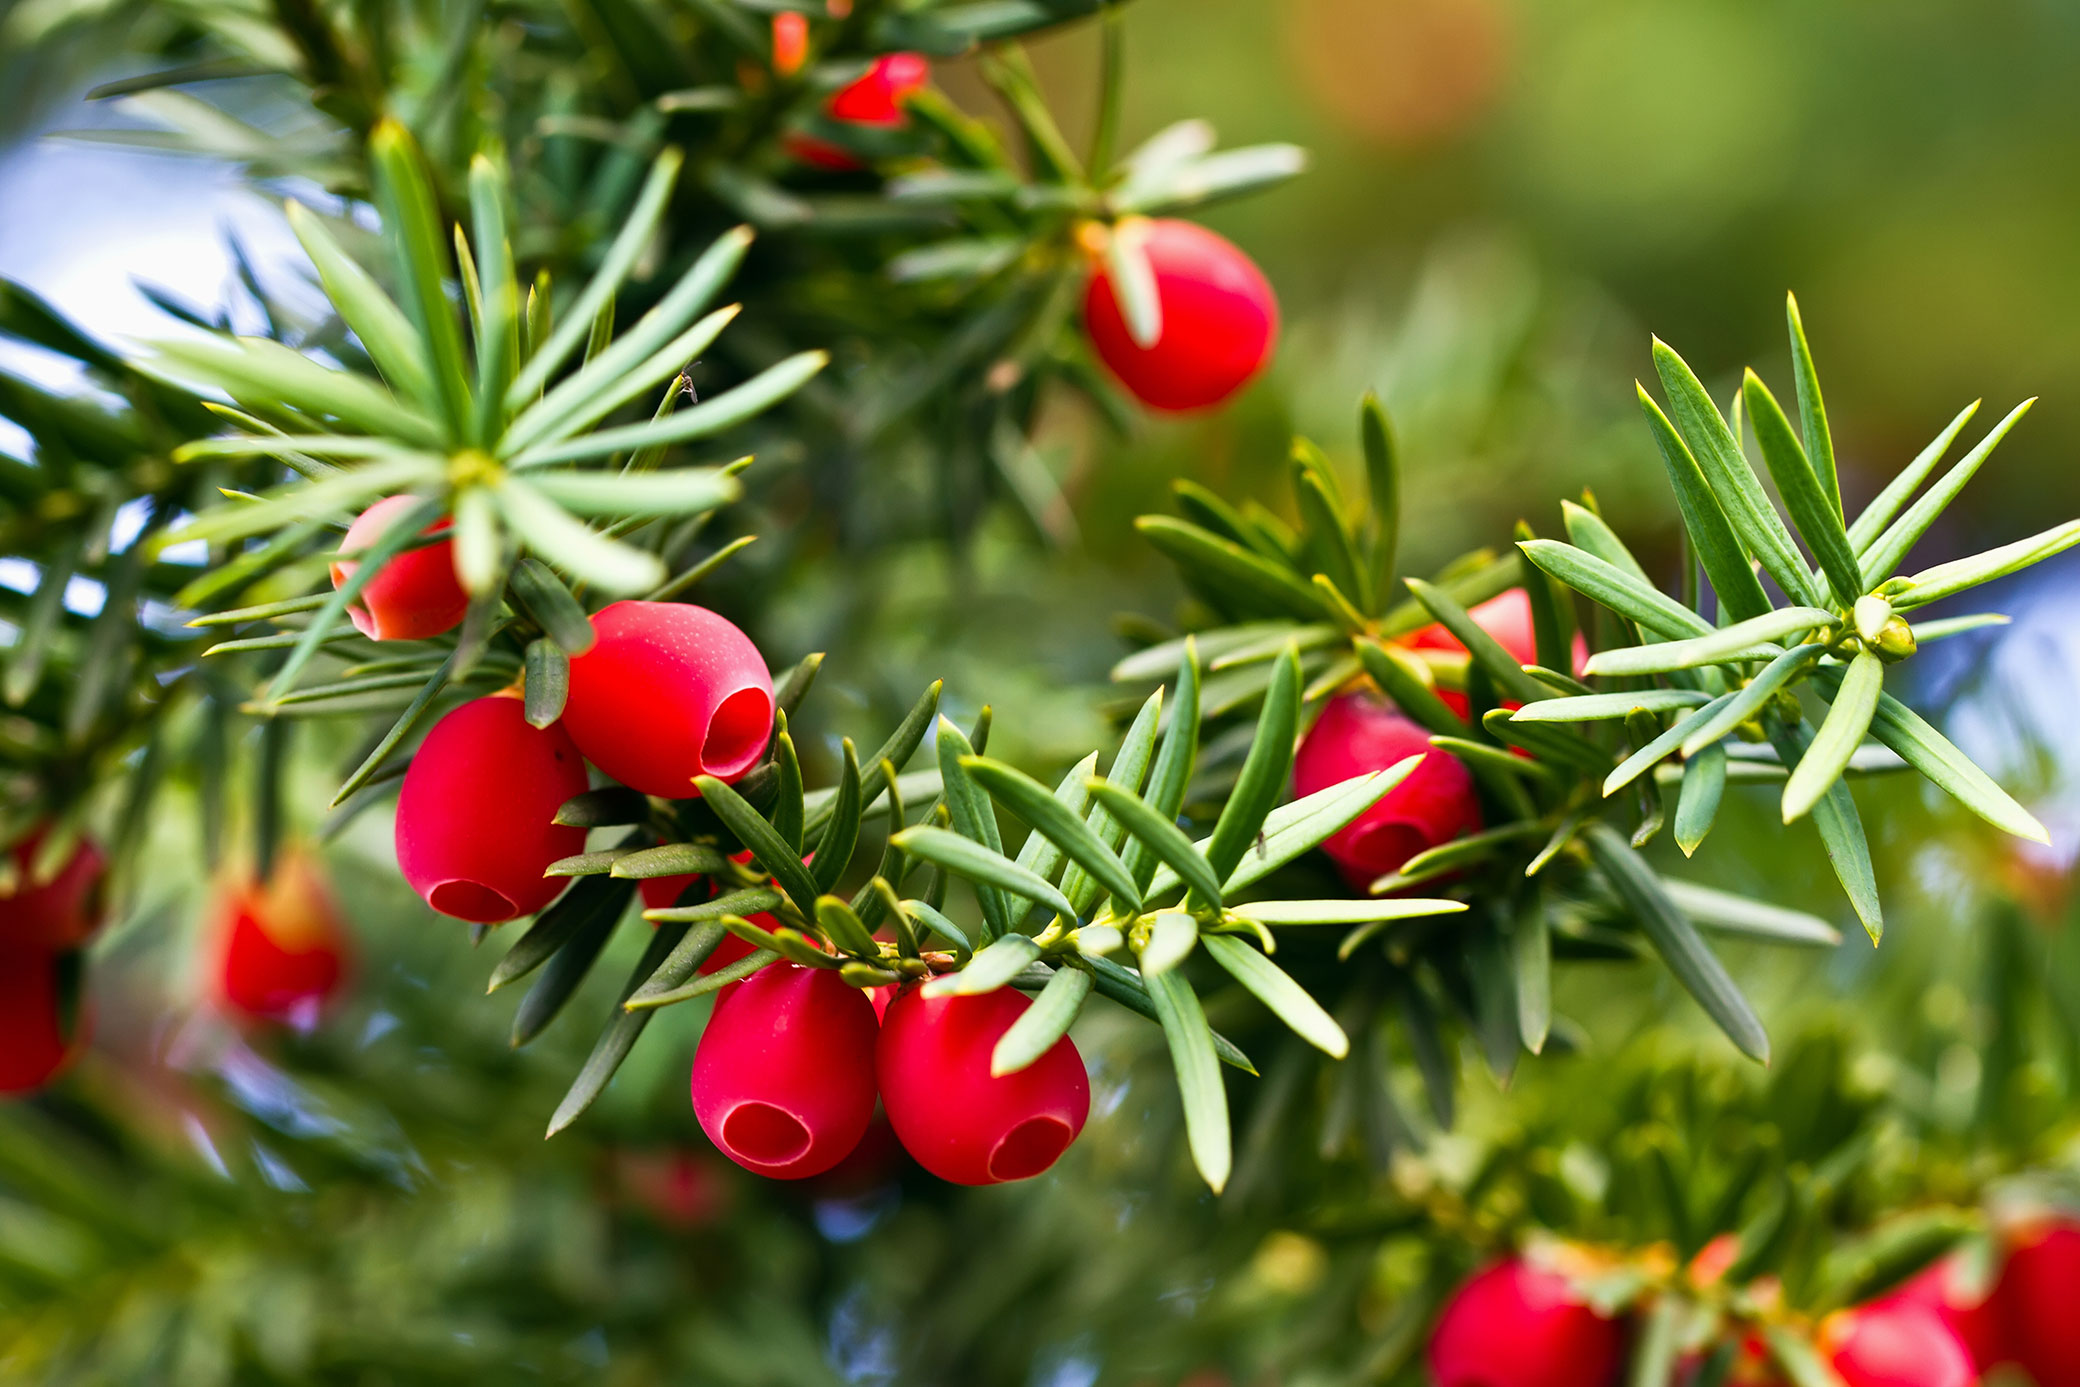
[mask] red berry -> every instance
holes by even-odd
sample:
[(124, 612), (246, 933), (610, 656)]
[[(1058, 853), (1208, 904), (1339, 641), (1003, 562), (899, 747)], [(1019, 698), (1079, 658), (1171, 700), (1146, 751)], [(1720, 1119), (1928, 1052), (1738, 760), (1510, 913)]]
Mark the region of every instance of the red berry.
[(773, 1178), (800, 1179), (832, 1169), (860, 1143), (875, 1105), (874, 1047), (877, 1030), (871, 1003), (833, 970), (780, 963), (759, 971), (718, 1002), (699, 1043), (691, 1075), (691, 1099), (702, 1128), (723, 1154), (744, 1168)]
[(774, 718), (773, 687), (763, 657), (745, 634), (722, 616), (690, 604), (622, 600), (605, 608), (592, 619), (598, 638), (591, 649), (571, 660), (567, 701), (562, 724), (587, 759), (618, 781), (647, 794), (683, 799), (694, 795), (693, 776), (706, 773), (729, 783), (750, 770), (767, 745)]
[(1816, 1341), (1822, 1355), (1847, 1387), (1974, 1387), (1979, 1378), (1964, 1345), (1935, 1312), (1920, 1303), (1891, 1299), (1831, 1314), (1821, 1324)]
[(2005, 1345), (2007, 1337), (2000, 1315), (2001, 1301), (1991, 1294), (1974, 1296), (1963, 1283), (1963, 1268), (1955, 1257), (1938, 1261), (1896, 1289), (1884, 1301), (1912, 1302), (1934, 1312), (1964, 1345), (1976, 1368), (1982, 1372), (1999, 1362), (2008, 1361), (2012, 1356)]
[(1278, 327), (1278, 307), (1273, 291), (1258, 268), (1232, 243), (1193, 222), (1162, 219), (1117, 228), (1113, 234), (1142, 234), (1161, 310), (1160, 332), (1154, 344), (1145, 348), (1134, 342), (1102, 262), (1093, 272), (1084, 297), (1084, 321), (1095, 352), (1128, 391), (1151, 408), (1169, 411), (1195, 410), (1218, 404), (1253, 378), (1269, 359)]
[(284, 856), (265, 885), (245, 881), (224, 891), (217, 905), (215, 974), (219, 999), (229, 1010), (255, 1019), (287, 1022), (304, 1028), (315, 1023), (320, 1008), (339, 988), (347, 968), (347, 936), (336, 907), (314, 863), (300, 854)]
[(866, 73), (832, 95), (826, 104), (826, 114), (833, 120), (870, 127), (891, 128), (900, 126), (904, 122), (903, 103), (928, 83), (930, 72), (929, 63), (923, 55), (912, 52), (898, 52), (879, 57)]
[(2080, 1387), (2080, 1333), (2074, 1329), (2074, 1300), (2080, 1293), (2080, 1224), (2061, 1221), (2034, 1230), (2016, 1242), (2006, 1259), (1994, 1297), (2007, 1338), (2008, 1354), (2042, 1387)]
[(53, 953), (83, 945), (98, 930), (104, 915), (103, 888), (106, 860), (93, 841), (81, 837), (58, 872), (42, 884), (32, 884), (33, 863), (48, 828), (41, 824), (12, 849), (12, 889), (0, 895), (0, 947), (19, 946)]
[(1484, 1269), (1460, 1287), (1446, 1306), (1430, 1338), (1429, 1362), (1436, 1387), (1600, 1387), (1617, 1382), (1624, 1351), (1624, 1326), (1602, 1316), (1583, 1302), (1563, 1276), (1512, 1258)]
[(1483, 827), (1471, 773), (1458, 759), (1430, 747), (1426, 731), (1371, 693), (1355, 691), (1333, 697), (1299, 746), (1294, 765), (1295, 792), (1303, 797), (1360, 775), (1389, 767), (1412, 755), (1424, 755), (1424, 760), (1373, 807), (1323, 843), (1323, 849), (1354, 889), (1365, 890), (1376, 878), (1391, 873), (1417, 853)]
[(696, 1150), (654, 1151), (630, 1151), (617, 1152), (614, 1165), (627, 1197), (667, 1227), (684, 1233), (712, 1222), (722, 1213), (729, 1191), (712, 1156)]
[[(428, 639), (457, 626), (467, 610), (468, 597), (455, 573), (452, 541), (442, 541), (396, 553), (365, 586), (347, 614), (358, 631), (374, 640)], [(375, 502), (357, 518), (340, 541), (339, 552), (344, 555), (372, 548), (392, 523), (420, 504), (420, 497), (398, 494)], [(329, 566), (334, 588), (344, 585), (359, 566), (355, 560), (341, 557)], [(424, 531), (429, 534), (447, 530), (451, 522), (443, 518)]]
[[(1522, 588), (1513, 588), (1468, 610), (1477, 625), (1498, 642), (1518, 664), (1537, 664), (1536, 636), (1529, 597)], [(1431, 624), (1413, 633), (1403, 642), (1413, 649), (1429, 649), (1465, 653), (1465, 646), (1441, 624)], [(1464, 693), (1453, 689), (1438, 689), (1439, 697), (1462, 717), (1467, 716), (1470, 706)], [(1588, 660), (1586, 640), (1577, 631), (1571, 647), (1572, 669), (1567, 672), (1578, 674)], [(1521, 707), (1519, 703), (1505, 702), (1503, 707)]]
[(985, 1185), (1037, 1176), (1048, 1169), (1081, 1132), (1089, 1112), (1089, 1085), (1084, 1065), (1073, 1043), (1065, 1035), (1032, 1066), (1011, 1074), (991, 1076), (991, 1055), (998, 1040), (1032, 1003), (1009, 987), (976, 996), (926, 997), (920, 989), (905, 990), (886, 1008), (876, 1055), (876, 1070), (888, 1119), (903, 1146), (928, 1172), (962, 1185)]
[(78, 1038), (65, 1004), (65, 971), (78, 967), (78, 955), (54, 955), (42, 949), (0, 944), (0, 1095), (28, 1094), (43, 1086), (64, 1066)]
[(589, 786), (577, 748), (559, 725), (539, 730), (526, 723), (519, 698), (496, 694), (464, 704), (442, 718), (423, 741), (405, 776), (397, 810), (395, 840), (399, 867), (407, 882), (438, 912), (474, 922), (496, 923), (539, 911), (557, 896), (566, 881), (542, 875), (550, 863), (583, 850), (585, 830), (552, 823), (560, 805)]

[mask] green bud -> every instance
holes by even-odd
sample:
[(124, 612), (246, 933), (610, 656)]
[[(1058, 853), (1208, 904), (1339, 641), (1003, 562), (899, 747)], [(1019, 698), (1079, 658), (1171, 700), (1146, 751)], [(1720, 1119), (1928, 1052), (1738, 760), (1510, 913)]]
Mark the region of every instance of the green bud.
[(1886, 622), (1870, 646), (1880, 658), (1889, 662), (1897, 662), (1914, 654), (1918, 647), (1917, 639), (1909, 623), (1902, 617), (1895, 615)]

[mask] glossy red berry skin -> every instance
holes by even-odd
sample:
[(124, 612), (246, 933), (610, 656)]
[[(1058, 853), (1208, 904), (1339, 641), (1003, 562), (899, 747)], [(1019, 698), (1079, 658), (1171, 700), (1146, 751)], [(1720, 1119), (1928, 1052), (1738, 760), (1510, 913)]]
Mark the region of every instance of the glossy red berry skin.
[(1097, 264), (1087, 287), (1083, 307), (1086, 330), (1096, 355), (1131, 394), (1153, 409), (1176, 412), (1207, 408), (1222, 402), (1251, 380), (1268, 361), (1278, 333), (1279, 311), (1272, 288), (1252, 261), (1232, 243), (1195, 223), (1160, 218), (1143, 224), (1145, 254), (1153, 272), (1162, 318), (1155, 344), (1145, 348), (1133, 341), (1106, 268)]
[[(882, 56), (866, 73), (831, 96), (824, 106), (824, 114), (833, 121), (870, 128), (891, 129), (904, 125), (903, 103), (929, 81), (929, 62), (920, 54), (904, 52)], [(810, 165), (833, 171), (856, 171), (865, 166), (848, 148), (797, 130), (783, 136), (783, 146), (793, 156)], [(776, 28), (776, 70), (779, 62), (778, 32)]]
[(1483, 827), (1472, 775), (1460, 760), (1430, 747), (1426, 731), (1371, 692), (1352, 691), (1333, 697), (1299, 746), (1294, 763), (1295, 794), (1303, 797), (1363, 774), (1391, 767), (1409, 756), (1422, 755), (1424, 760), (1369, 810), (1323, 843), (1323, 850), (1354, 889), (1366, 890), (1376, 878), (1393, 872), (1415, 854)]
[(22, 1095), (36, 1091), (52, 1080), (70, 1059), (77, 1039), (76, 1026), (69, 1029), (63, 1001), (62, 971), (77, 966), (77, 957), (56, 956), (42, 949), (0, 944), (0, 1097)]
[(106, 862), (101, 850), (90, 840), (81, 838), (57, 873), (42, 884), (32, 884), (33, 862), (46, 834), (41, 826), (12, 848), (14, 890), (0, 897), (0, 947), (17, 947), (54, 952), (75, 948), (87, 942), (100, 926), (104, 915), (103, 890)]
[(349, 951), (347, 934), (336, 906), (314, 863), (300, 855), (289, 855), (278, 862), (272, 877), (265, 885), (245, 881), (224, 890), (217, 904), (214, 974), (219, 1002), (234, 1015), (308, 1028), (346, 979)]
[(445, 715), (426, 737), (405, 775), (397, 810), (395, 840), (399, 868), (406, 880), (437, 912), (479, 923), (497, 923), (541, 910), (568, 884), (542, 874), (553, 861), (583, 851), (584, 829), (553, 824), (559, 806), (589, 786), (582, 758), (560, 725), (538, 730), (526, 723), (519, 698), (497, 694), (467, 703)]
[(689, 1089), (700, 1126), (723, 1154), (743, 1168), (772, 1178), (801, 1179), (831, 1170), (860, 1143), (875, 1108), (874, 1049), (877, 1029), (870, 1001), (831, 970), (780, 963), (761, 970), (719, 999), (696, 1052)]
[(1008, 987), (977, 996), (926, 997), (918, 987), (905, 990), (887, 1005), (875, 1061), (884, 1108), (899, 1142), (920, 1165), (939, 1178), (963, 1185), (987, 1185), (1037, 1176), (1049, 1168), (1082, 1131), (1089, 1112), (1089, 1080), (1076, 1046), (1065, 1036), (1027, 1069), (994, 1078), (989, 1071), (995, 1043), (1032, 1003), (1022, 994)]
[[(452, 541), (442, 541), (396, 553), (365, 586), (347, 614), (357, 630), (373, 640), (425, 639), (444, 633), (461, 623), (469, 600), (455, 572)], [(419, 497), (398, 494), (376, 502), (355, 519), (338, 546), (343, 555), (373, 547), (392, 523), (421, 503)], [(344, 585), (359, 566), (352, 558), (341, 558), (329, 566), (334, 588)], [(444, 519), (429, 527), (426, 533), (445, 531), (451, 523)]]
[(1897, 1298), (1834, 1313), (1821, 1323), (1817, 1339), (1818, 1350), (1847, 1387), (1974, 1387), (1979, 1376), (1963, 1343), (1933, 1310), (1921, 1304)]
[[(1529, 597), (1522, 588), (1513, 588), (1468, 610), (1468, 615), (1520, 665), (1538, 663), (1535, 630)], [(1465, 653), (1465, 646), (1441, 624), (1428, 625), (1411, 634), (1404, 643), (1411, 648)], [(1438, 689), (1439, 698), (1463, 718), (1468, 715), (1470, 705), (1465, 694), (1457, 689)], [(1588, 659), (1587, 644), (1578, 631), (1571, 644), (1572, 673), (1579, 674)], [(1515, 708), (1522, 705), (1506, 701), (1503, 706)]]
[(1460, 1287), (1446, 1306), (1430, 1338), (1429, 1360), (1434, 1387), (1609, 1387), (1617, 1382), (1623, 1365), (1625, 1335), (1622, 1323), (1604, 1317), (1582, 1302), (1564, 1276), (1512, 1258), (1482, 1270)]
[(591, 649), (571, 660), (567, 701), (561, 724), (586, 758), (611, 777), (646, 794), (685, 799), (694, 795), (693, 776), (704, 773), (730, 783), (751, 769), (768, 743), (774, 716), (773, 686), (762, 655), (743, 632), (720, 615), (691, 604), (624, 601), (607, 606), (592, 619), (598, 638)]
[(2006, 1336), (2006, 1360), (2020, 1365), (2040, 1387), (2080, 1387), (2080, 1318), (2076, 1318), (2075, 1300), (2080, 1297), (2080, 1223), (2061, 1221), (2030, 1229), (2016, 1239), (2004, 1265), (1993, 1298)]

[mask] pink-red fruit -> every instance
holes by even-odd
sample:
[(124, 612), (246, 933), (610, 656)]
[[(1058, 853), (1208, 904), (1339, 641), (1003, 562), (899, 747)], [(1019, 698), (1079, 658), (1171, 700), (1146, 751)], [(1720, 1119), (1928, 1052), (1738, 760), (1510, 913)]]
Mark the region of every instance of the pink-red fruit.
[[(1914, 1302), (1933, 1312), (1954, 1334), (1967, 1351), (1975, 1368), (1982, 1373), (1997, 1363), (2008, 1361), (2007, 1332), (2000, 1315), (2001, 1302), (1993, 1293), (1975, 1295), (1965, 1283), (1964, 1267), (1955, 1255), (1934, 1263), (1886, 1297), (1885, 1301)], [(2080, 1387), (2080, 1378), (2075, 1378), (2073, 1387)]]
[(962, 1185), (984, 1185), (1034, 1177), (1047, 1170), (1079, 1135), (1089, 1114), (1089, 1086), (1085, 1067), (1073, 1043), (1065, 1036), (1028, 1068), (1000, 1076), (991, 1076), (991, 1057), (997, 1042), (1032, 1003), (1009, 987), (980, 995), (930, 997), (911, 987), (886, 1007), (876, 1054), (876, 1070), (887, 1117), (903, 1147), (930, 1173)]
[(218, 998), (228, 1010), (248, 1018), (309, 1026), (344, 980), (348, 957), (347, 935), (337, 909), (315, 863), (299, 853), (282, 857), (267, 883), (240, 882), (225, 889), (217, 902), (215, 976)]
[(718, 1002), (699, 1043), (692, 1070), (690, 1097), (700, 1125), (721, 1152), (743, 1168), (774, 1178), (802, 1179), (832, 1169), (860, 1143), (875, 1105), (874, 1052), (877, 1027), (871, 1002), (832, 970), (779, 963), (755, 973)]
[(1624, 1329), (1619, 1322), (1603, 1317), (1581, 1300), (1565, 1277), (1520, 1259), (1509, 1259), (1487, 1267), (1461, 1286), (1444, 1308), (1429, 1344), (1429, 1361), (1435, 1387), (1607, 1387), (1618, 1380), (1624, 1353)]
[(1816, 1342), (1823, 1357), (1847, 1387), (1974, 1387), (1979, 1376), (1963, 1343), (1933, 1310), (1921, 1304), (1897, 1298), (1830, 1314), (1820, 1327)]
[(425, 739), (405, 775), (397, 810), (395, 840), (399, 868), (406, 880), (437, 912), (477, 923), (496, 923), (537, 911), (550, 903), (567, 882), (542, 875), (555, 860), (583, 851), (584, 829), (554, 825), (553, 818), (562, 804), (589, 786), (582, 758), (560, 725), (538, 730), (526, 722), (519, 698), (496, 694), (462, 705), (442, 718)]
[(102, 923), (105, 858), (93, 841), (81, 837), (56, 873), (40, 884), (33, 881), (34, 864), (48, 829), (40, 826), (11, 849), (12, 872), (6, 874), (6, 894), (0, 894), (0, 946), (55, 952), (78, 947), (88, 941)]
[(1295, 793), (1303, 797), (1357, 776), (1390, 767), (1411, 755), (1425, 758), (1375, 805), (1323, 843), (1323, 850), (1354, 889), (1366, 890), (1375, 879), (1395, 871), (1417, 853), (1480, 829), (1482, 822), (1472, 776), (1461, 761), (1428, 745), (1428, 732), (1373, 694), (1356, 690), (1332, 698), (1295, 753)]
[(1132, 395), (1152, 408), (1169, 411), (1195, 410), (1218, 404), (1253, 378), (1270, 358), (1280, 316), (1273, 290), (1253, 262), (1232, 243), (1193, 222), (1162, 219), (1124, 223), (1111, 234), (1142, 237), (1143, 251), (1152, 270), (1161, 319), (1156, 341), (1145, 348), (1134, 341), (1107, 269), (1099, 262), (1088, 284), (1083, 307), (1086, 329), (1096, 354)]
[[(467, 612), (468, 598), (455, 572), (452, 541), (444, 540), (395, 553), (366, 584), (347, 612), (356, 629), (373, 640), (427, 639), (453, 629)], [(391, 524), (420, 504), (420, 497), (399, 494), (375, 502), (354, 521), (342, 539), (338, 550), (343, 556), (368, 549), (377, 543)], [(359, 567), (354, 559), (343, 557), (330, 564), (333, 587), (342, 587)], [(430, 534), (448, 530), (450, 522), (443, 518), (424, 532)]]
[(712, 611), (689, 604), (621, 600), (593, 616), (596, 644), (570, 662), (568, 693), (562, 724), (585, 757), (614, 779), (644, 793), (679, 799), (694, 796), (693, 778), (702, 773), (730, 783), (747, 773), (764, 750), (774, 721), (773, 686), (763, 658), (743, 631)]
[[(1520, 665), (1538, 664), (1535, 628), (1528, 594), (1521, 588), (1513, 588), (1468, 610), (1468, 615)], [(1441, 624), (1431, 624), (1412, 633), (1404, 642), (1411, 648), (1465, 653), (1466, 647)], [(1470, 706), (1465, 693), (1455, 689), (1438, 689), (1439, 697), (1462, 717), (1467, 716)], [(1570, 673), (1578, 674), (1589, 658), (1586, 643), (1578, 631), (1572, 640)], [(1514, 707), (1522, 705), (1506, 702), (1503, 706)]]
[(2080, 1224), (2063, 1220), (2027, 1230), (2025, 1236), (2017, 1238), (2004, 1264), (1994, 1297), (2006, 1341), (2007, 1359), (2024, 1368), (2039, 1387), (2080, 1387), (2080, 1320), (2076, 1320), (2076, 1299), (2080, 1299)]
[[(866, 73), (831, 96), (824, 106), (824, 114), (833, 121), (870, 128), (893, 129), (904, 124), (904, 103), (929, 82), (929, 62), (922, 54), (902, 52), (881, 56)], [(858, 158), (844, 147), (802, 132), (791, 132), (782, 141), (788, 152), (807, 163), (834, 171), (851, 171), (863, 167)], [(776, 18), (775, 39), (775, 69), (782, 72), (782, 41)]]

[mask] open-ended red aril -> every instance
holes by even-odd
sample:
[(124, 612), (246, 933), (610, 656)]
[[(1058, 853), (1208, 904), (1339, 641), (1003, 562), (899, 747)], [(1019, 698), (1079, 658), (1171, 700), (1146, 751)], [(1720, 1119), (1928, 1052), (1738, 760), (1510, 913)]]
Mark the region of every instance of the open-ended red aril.
[[(358, 631), (374, 640), (428, 639), (454, 628), (467, 612), (468, 598), (455, 572), (452, 541), (443, 540), (396, 553), (366, 584), (347, 614)], [(420, 504), (420, 497), (398, 494), (375, 502), (354, 521), (341, 540), (339, 552), (345, 556), (372, 547), (395, 521)], [(343, 586), (359, 567), (354, 559), (343, 557), (330, 564), (333, 587)], [(444, 518), (427, 528), (428, 535), (446, 530), (451, 523)]]
[(1914, 1301), (1895, 1298), (1834, 1313), (1821, 1323), (1816, 1342), (1824, 1359), (1847, 1387), (1975, 1387), (1979, 1375), (1964, 1344), (1933, 1309)]
[(568, 693), (562, 724), (585, 757), (614, 779), (643, 793), (679, 799), (694, 796), (693, 776), (707, 774), (729, 783), (746, 774), (764, 750), (774, 722), (773, 686), (763, 658), (748, 637), (725, 618), (693, 604), (629, 601), (614, 602), (593, 617), (596, 644), (570, 662)]
[(1434, 1329), (1428, 1352), (1435, 1387), (1604, 1387), (1617, 1381), (1623, 1364), (1625, 1333), (1620, 1322), (1603, 1317), (1581, 1300), (1565, 1277), (1520, 1259), (1508, 1259), (1478, 1272), (1453, 1294)]
[(34, 863), (48, 830), (40, 826), (11, 849), (13, 871), (8, 875), (12, 888), (0, 896), (0, 947), (17, 947), (54, 952), (78, 947), (88, 941), (101, 925), (104, 916), (103, 887), (106, 864), (102, 851), (91, 840), (81, 837), (55, 874), (39, 884), (33, 881)]
[(875, 1059), (884, 1109), (902, 1146), (930, 1173), (957, 1184), (984, 1185), (1035, 1177), (1051, 1167), (1082, 1131), (1090, 1109), (1087, 1070), (1072, 1042), (1064, 1036), (1031, 1066), (1011, 1074), (991, 1076), (991, 1056), (997, 1042), (1032, 1003), (1022, 994), (1008, 987), (980, 995), (928, 997), (917, 987), (903, 991), (886, 1007)]
[(224, 889), (216, 906), (214, 975), (219, 999), (228, 1010), (245, 1017), (308, 1027), (344, 981), (348, 960), (347, 934), (336, 906), (314, 863), (299, 853), (283, 856), (266, 883), (242, 882)]
[(692, 1104), (703, 1130), (722, 1153), (744, 1168), (773, 1178), (798, 1179), (820, 1174), (835, 1166), (859, 1144), (875, 1107), (874, 1051), (877, 1028), (871, 1002), (832, 970), (781, 963), (762, 969), (719, 998), (696, 1051), (690, 1085)]
[(1146, 405), (1159, 410), (1186, 411), (1217, 405), (1253, 378), (1270, 358), (1280, 319), (1275, 295), (1259, 269), (1239, 248), (1217, 234), (1189, 221), (1161, 219), (1123, 224), (1112, 235), (1141, 235), (1160, 307), (1160, 330), (1153, 344), (1144, 348), (1134, 340), (1104, 264), (1095, 266), (1082, 304), (1086, 329), (1097, 356), (1129, 392)]
[(583, 850), (585, 830), (552, 822), (562, 804), (589, 786), (582, 758), (560, 725), (538, 730), (526, 722), (519, 698), (497, 694), (467, 703), (445, 715), (425, 738), (405, 775), (397, 810), (395, 840), (399, 868), (408, 883), (438, 912), (477, 923), (497, 923), (537, 911), (550, 903), (567, 883), (542, 874), (552, 862)]
[(80, 962), (77, 955), (54, 955), (39, 948), (0, 944), (0, 1096), (32, 1093), (53, 1079), (70, 1057), (76, 1037), (74, 1019), (67, 1015), (65, 982), (68, 969), (76, 974)]
[(1333, 697), (1297, 749), (1294, 766), (1295, 793), (1304, 797), (1359, 775), (1385, 769), (1414, 754), (1425, 759), (1375, 805), (1322, 844), (1324, 851), (1353, 888), (1364, 890), (1379, 877), (1395, 871), (1413, 855), (1481, 828), (1482, 820), (1471, 772), (1456, 758), (1430, 747), (1427, 732), (1378, 696), (1356, 690)]

